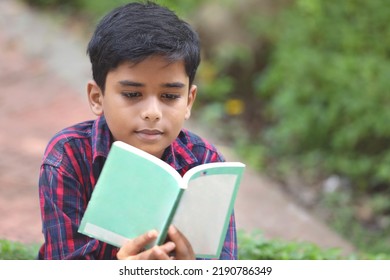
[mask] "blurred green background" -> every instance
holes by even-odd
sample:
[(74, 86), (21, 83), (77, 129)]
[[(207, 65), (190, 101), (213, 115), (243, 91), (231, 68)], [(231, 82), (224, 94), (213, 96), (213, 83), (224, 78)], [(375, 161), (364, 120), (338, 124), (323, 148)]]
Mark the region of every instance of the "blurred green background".
[[(242, 1), (226, 0), (163, 0), (155, 2), (168, 6), (192, 24), (199, 33), (202, 41), (202, 61), (196, 80), (199, 91), (194, 117), (214, 128), (217, 135), (235, 148), (236, 152), (258, 171), (273, 177), (284, 185), (285, 189), (302, 205), (322, 219), (350, 241), (363, 253), (379, 255), (390, 251), (390, 200), (388, 196), (390, 189), (390, 152), (387, 148), (390, 142), (390, 92), (390, 24), (390, 7), (387, 0), (246, 0)], [(112, 8), (130, 1), (118, 0), (97, 1), (89, 0), (23, 0), (33, 6), (66, 16), (89, 33), (102, 15)]]

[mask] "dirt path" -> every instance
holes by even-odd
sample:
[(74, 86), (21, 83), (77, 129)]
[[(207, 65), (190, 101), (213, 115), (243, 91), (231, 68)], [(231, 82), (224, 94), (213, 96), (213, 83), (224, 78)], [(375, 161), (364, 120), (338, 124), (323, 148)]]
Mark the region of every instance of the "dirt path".
[[(46, 144), (55, 132), (64, 127), (93, 117), (89, 110), (84, 93), (86, 81), (90, 78), (89, 62), (85, 54), (85, 43), (64, 29), (59, 27), (50, 19), (27, 8), (16, 1), (2, 0), (0, 4), (0, 82), (2, 90), (0, 97), (0, 173), (0, 238), (4, 238), (29, 243), (43, 241), (40, 231), (40, 218), (37, 185), (40, 161)], [(286, 196), (275, 183), (263, 176), (253, 172), (249, 166), (236, 202), (236, 215), (238, 228), (246, 230), (261, 229), (266, 237), (313, 242), (322, 247), (338, 247), (347, 253), (352, 252), (353, 248), (349, 243), (312, 216)], [(229, 160), (238, 160), (233, 151), (218, 140), (213, 139)], [(205, 130), (201, 124), (192, 122), (187, 125), (196, 132), (210, 139), (212, 134)]]

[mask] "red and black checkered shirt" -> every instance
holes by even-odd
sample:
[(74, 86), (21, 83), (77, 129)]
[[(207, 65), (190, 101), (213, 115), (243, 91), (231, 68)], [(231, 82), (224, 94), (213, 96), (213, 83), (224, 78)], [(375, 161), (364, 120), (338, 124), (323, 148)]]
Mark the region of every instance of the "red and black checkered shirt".
[[(87, 121), (65, 129), (56, 134), (49, 143), (46, 149), (40, 171), (39, 186), (39, 193), (42, 221), (42, 226), (45, 242), (40, 249), (38, 259), (115, 259), (118, 248), (79, 233), (77, 231), (97, 180), (107, 157), (112, 141), (111, 134), (103, 116), (95, 120)], [(183, 176), (190, 168), (204, 163), (225, 161), (223, 157), (215, 147), (203, 139), (187, 130), (183, 129), (177, 138), (164, 152), (162, 159), (173, 167)], [(237, 243), (234, 213), (231, 218), (224, 245), (220, 259), (237, 259)]]

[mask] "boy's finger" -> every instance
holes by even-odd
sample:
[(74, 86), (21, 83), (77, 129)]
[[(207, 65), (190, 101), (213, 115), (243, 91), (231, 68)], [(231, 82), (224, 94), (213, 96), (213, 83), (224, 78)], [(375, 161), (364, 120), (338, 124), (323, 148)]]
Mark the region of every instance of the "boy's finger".
[(121, 247), (117, 254), (117, 258), (120, 259), (124, 259), (129, 257), (130, 256), (136, 255), (140, 253), (143, 249), (144, 247), (157, 238), (158, 234), (156, 230), (152, 230), (135, 238), (126, 242), (126, 244)]
[(184, 236), (175, 226), (171, 225), (168, 230), (168, 235), (171, 241), (172, 241), (177, 245), (188, 247), (191, 247), (190, 243), (188, 241)]
[(172, 242), (167, 242), (166, 244), (159, 246), (155, 246), (136, 255), (130, 256), (129, 256), (125, 259), (134, 260), (169, 260), (171, 259), (169, 255), (169, 253), (173, 251), (175, 248), (175, 244)]
[(171, 225), (168, 231), (168, 235), (170, 240), (175, 243), (176, 247), (176, 256), (181, 259), (193, 259), (194, 257), (195, 256), (191, 245), (184, 235), (175, 227)]
[(141, 259), (158, 260), (170, 260), (170, 258), (169, 253), (173, 251), (175, 248), (175, 244), (172, 242), (168, 242), (165, 244), (160, 246), (156, 246), (147, 251), (144, 252), (139, 255), (145, 254), (149, 254), (145, 257), (146, 256), (140, 256)]

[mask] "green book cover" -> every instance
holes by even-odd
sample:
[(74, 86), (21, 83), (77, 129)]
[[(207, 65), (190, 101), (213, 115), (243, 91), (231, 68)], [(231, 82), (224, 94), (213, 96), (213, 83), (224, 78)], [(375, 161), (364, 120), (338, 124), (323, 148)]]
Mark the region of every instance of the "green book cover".
[(165, 240), (169, 225), (173, 224), (184, 234), (191, 244), (197, 257), (212, 258), (219, 258), (241, 179), (245, 165), (238, 162), (224, 162), (204, 164), (191, 169), (182, 178), (176, 170), (163, 161), (141, 150), (120, 141), (115, 141), (112, 146), (80, 225), (79, 232), (115, 246), (120, 247), (127, 241), (155, 228), (160, 234), (155, 244), (162, 244)]

